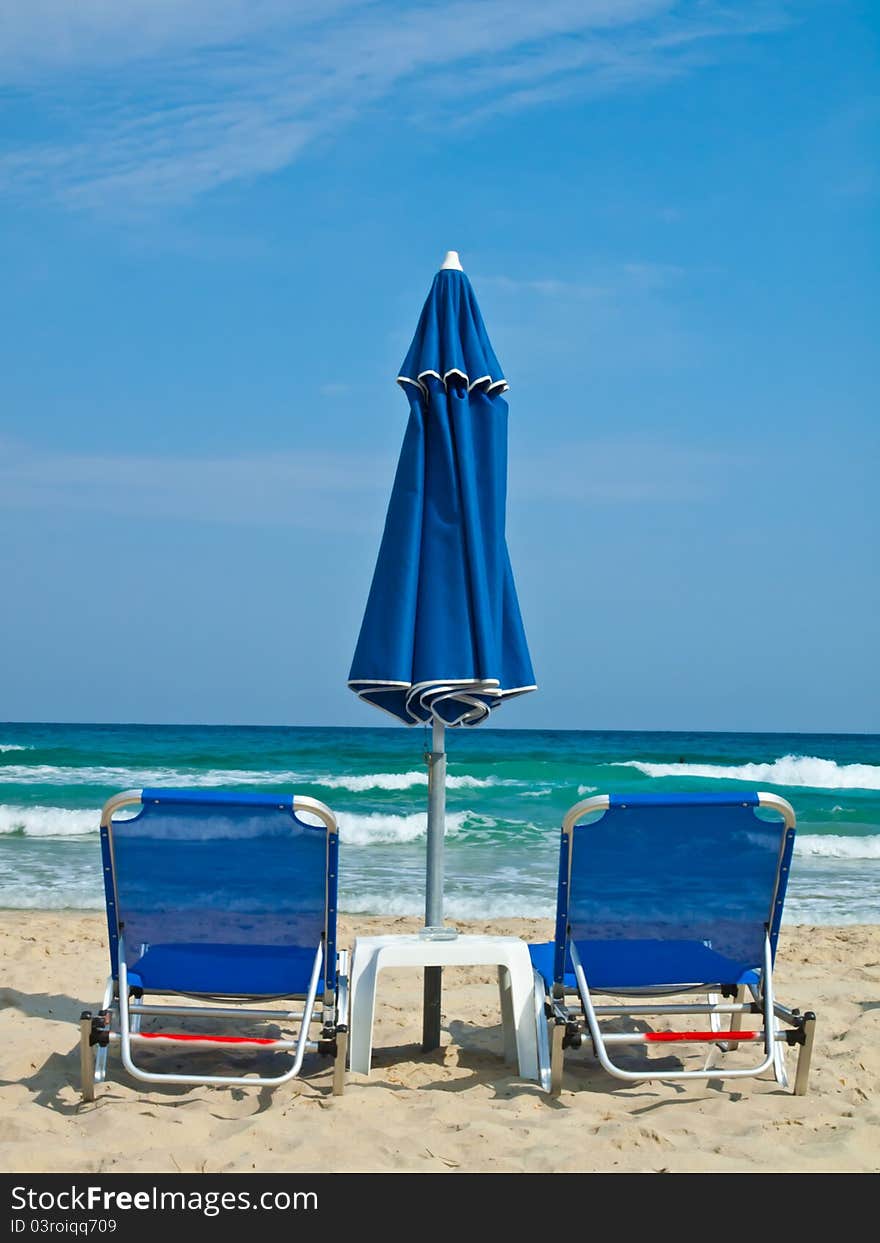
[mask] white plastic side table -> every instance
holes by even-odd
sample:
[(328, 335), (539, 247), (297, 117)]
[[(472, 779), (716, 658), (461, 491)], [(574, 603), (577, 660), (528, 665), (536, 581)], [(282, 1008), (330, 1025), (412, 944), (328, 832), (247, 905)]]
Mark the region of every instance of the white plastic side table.
[(493, 965), (497, 967), (506, 1057), (509, 1062), (517, 1061), (521, 1078), (538, 1080), (537, 1028), (535, 1014), (534, 973), (526, 943), (517, 937), (461, 935), (452, 940), (432, 940), (415, 934), (358, 937), (354, 942), (350, 984), (349, 1066), (352, 1071), (369, 1075), (372, 1050), (372, 1035), (378, 974), (383, 969), (400, 966), (425, 967)]

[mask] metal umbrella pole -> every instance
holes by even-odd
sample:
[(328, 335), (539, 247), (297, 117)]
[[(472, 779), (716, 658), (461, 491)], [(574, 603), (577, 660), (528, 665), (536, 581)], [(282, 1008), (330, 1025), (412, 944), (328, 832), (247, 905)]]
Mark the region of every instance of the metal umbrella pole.
[[(445, 724), (434, 717), (432, 728), (432, 750), (428, 756), (428, 796), (426, 894), (425, 923), (426, 929), (439, 929), (443, 922), (444, 850), (447, 759), (445, 749)], [(438, 1048), (440, 1044), (442, 967), (428, 967), (424, 969), (423, 1051), (431, 1051)]]
[[(429, 768), (425, 939), (454, 939), (456, 930), (443, 927), (443, 909), (446, 761), (445, 726), (474, 726), (485, 720), (499, 703), (536, 688), (506, 543), (507, 381), (492, 348), (472, 287), (455, 252), (449, 251), (434, 279), (397, 378), (410, 407), (377, 561), (347, 684), (360, 698), (411, 726), (433, 723), (432, 751), (427, 756)], [(441, 969), (426, 970), (423, 1049), (437, 1049), (440, 1037)], [(425, 953), (425, 961), (444, 961), (441, 953)]]

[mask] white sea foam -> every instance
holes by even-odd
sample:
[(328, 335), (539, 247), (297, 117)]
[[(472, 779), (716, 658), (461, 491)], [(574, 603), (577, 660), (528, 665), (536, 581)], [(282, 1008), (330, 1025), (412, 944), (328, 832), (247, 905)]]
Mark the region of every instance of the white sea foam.
[[(67, 872), (48, 885), (44, 875), (38, 885), (29, 877), (2, 882), (2, 905), (9, 909), (99, 911), (104, 905), (99, 873), (76, 878)], [(783, 922), (787, 927), (796, 924), (841, 925), (877, 922), (880, 915), (876, 902), (863, 893), (833, 895), (799, 894), (796, 886), (789, 888)], [(513, 892), (476, 897), (451, 894), (447, 891), (444, 903), (444, 915), (447, 920), (484, 920), (516, 918), (552, 919), (556, 899), (549, 892), (545, 898)], [(424, 889), (415, 883), (410, 891), (394, 893), (360, 886), (341, 895), (340, 908), (343, 913), (385, 916), (413, 915), (421, 917), (424, 913)]]
[(4, 884), (1, 891), (3, 908), (21, 910), (72, 910), (76, 911), (101, 910), (105, 907), (99, 880), (76, 883), (66, 876), (64, 884), (49, 888), (46, 884), (35, 885), (32, 880), (19, 883)]
[(100, 766), (4, 765), (0, 770), (0, 782), (22, 784), (69, 785), (94, 785), (119, 789), (152, 786), (216, 787), (242, 785), (273, 785), (302, 786), (308, 779), (298, 772), (229, 769), (207, 770), (194, 770), (167, 768), (143, 768)]
[[(27, 837), (75, 837), (98, 832), (101, 813), (99, 809), (69, 809), (47, 806), (22, 806), (0, 803), (0, 835), (21, 834)], [(381, 813), (357, 814), (343, 812), (338, 815), (341, 840), (351, 845), (408, 843), (426, 838), (427, 829), (426, 812), (398, 815)], [(493, 829), (498, 823), (494, 818), (469, 811), (461, 811), (446, 814), (446, 835), (453, 838), (464, 829)], [(162, 836), (161, 825), (146, 824), (143, 831), (148, 835)], [(234, 825), (225, 836), (241, 837), (242, 826)], [(212, 836), (223, 837), (222, 826), (213, 823)], [(127, 818), (123, 811), (114, 818)]]
[[(481, 920), (500, 918), (552, 918), (555, 898), (548, 892), (546, 899), (536, 898), (534, 894), (525, 895), (514, 893), (475, 896), (457, 895), (447, 892), (444, 898), (444, 919)], [(424, 914), (424, 892), (416, 886), (410, 893), (394, 893), (367, 891), (342, 898), (340, 908), (345, 914), (366, 914), (391, 916)]]
[(19, 752), (33, 749), (32, 747), (15, 744), (4, 744), (0, 743), (0, 753), (11, 752)]
[(880, 789), (880, 766), (864, 764), (840, 764), (824, 758), (789, 754), (771, 762), (736, 765), (725, 765), (690, 763), (659, 763), (636, 760), (616, 762), (610, 766), (635, 768), (651, 778), (673, 777), (694, 777), (746, 781), (752, 783), (763, 782), (778, 786), (829, 789)]
[(97, 832), (100, 824), (100, 810), (67, 809), (48, 806), (32, 806), (0, 805), (0, 836), (19, 833), (29, 837), (74, 837)]
[[(222, 787), (239, 785), (304, 787), (314, 786), (358, 792), (374, 789), (394, 791), (428, 785), (427, 771), (412, 771), (400, 774), (382, 773), (359, 775), (313, 775), (291, 770), (271, 770), (229, 769), (193, 770), (182, 768), (143, 768), (107, 766), (64, 766), (19, 764), (0, 767), (0, 784), (89, 785), (114, 788), (140, 788), (146, 786)], [(502, 780), (494, 777), (480, 778), (465, 774), (448, 776), (446, 782), (448, 789), (473, 789), (504, 785), (521, 785), (518, 781)]]
[(428, 782), (427, 772), (413, 771), (399, 774), (381, 773), (359, 775), (332, 776), (328, 775), (320, 776), (315, 779), (316, 784), (332, 789), (343, 789), (355, 792), (377, 789), (392, 791), (403, 790), (418, 786), (427, 786)]
[[(415, 813), (408, 815), (394, 815), (375, 813), (363, 815), (340, 813), (338, 818), (342, 843), (356, 846), (413, 842), (425, 838), (427, 833), (427, 813)], [(446, 837), (453, 837), (460, 833), (466, 822), (485, 821), (489, 824), (496, 823), (484, 817), (475, 817), (467, 812), (457, 812), (446, 815)]]
[(795, 856), (818, 858), (854, 860), (880, 860), (880, 835), (850, 836), (805, 834), (795, 838)]
[[(400, 774), (390, 773), (333, 776), (329, 775), (320, 776), (313, 779), (314, 784), (333, 789), (343, 789), (353, 792), (361, 792), (373, 789), (395, 791), (428, 785), (427, 771), (416, 770)], [(494, 777), (480, 778), (467, 775), (447, 776), (446, 783), (447, 788), (454, 789), (486, 788), (503, 783)]]
[(597, 787), (586, 785), (578, 785), (578, 795), (583, 796), (597, 792)]

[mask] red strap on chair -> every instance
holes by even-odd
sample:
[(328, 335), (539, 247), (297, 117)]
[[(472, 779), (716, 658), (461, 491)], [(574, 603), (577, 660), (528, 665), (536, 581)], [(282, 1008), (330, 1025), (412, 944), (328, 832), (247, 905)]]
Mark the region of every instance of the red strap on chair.
[(645, 1040), (652, 1042), (674, 1042), (678, 1041), (707, 1042), (731, 1042), (753, 1040), (757, 1037), (758, 1033), (754, 1031), (695, 1032), (684, 1032), (662, 1031), (645, 1033)]
[(175, 1034), (160, 1032), (141, 1032), (136, 1034), (142, 1038), (189, 1042), (235, 1044), (273, 1045), (279, 1042), (270, 1038), (240, 1037), (224, 1035)]

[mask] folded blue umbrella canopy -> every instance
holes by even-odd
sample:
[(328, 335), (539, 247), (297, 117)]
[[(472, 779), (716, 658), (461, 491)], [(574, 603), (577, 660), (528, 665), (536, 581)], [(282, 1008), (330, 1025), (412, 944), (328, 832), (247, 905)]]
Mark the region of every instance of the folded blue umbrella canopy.
[[(408, 724), (433, 723), (433, 746), (429, 761), (426, 923), (428, 931), (441, 932), (443, 899), (443, 842), (445, 811), (445, 727), (478, 725), (504, 700), (536, 688), (512, 574), (505, 533), (507, 477), (507, 383), (492, 349), (472, 287), (452, 251), (434, 280), (398, 380), (409, 398), (410, 412), (388, 510), (385, 527), (348, 684), (363, 699)], [(426, 971), (424, 1048), (439, 1045), (440, 1011), (439, 968)]]
[(436, 720), (450, 726), (480, 724), (503, 699), (536, 689), (505, 538), (508, 406), (503, 396), (508, 387), (489, 341), (472, 286), (462, 270), (444, 266), (435, 277), (398, 380), (409, 398), (410, 412), (375, 571), (348, 684), (362, 698), (409, 724)]

